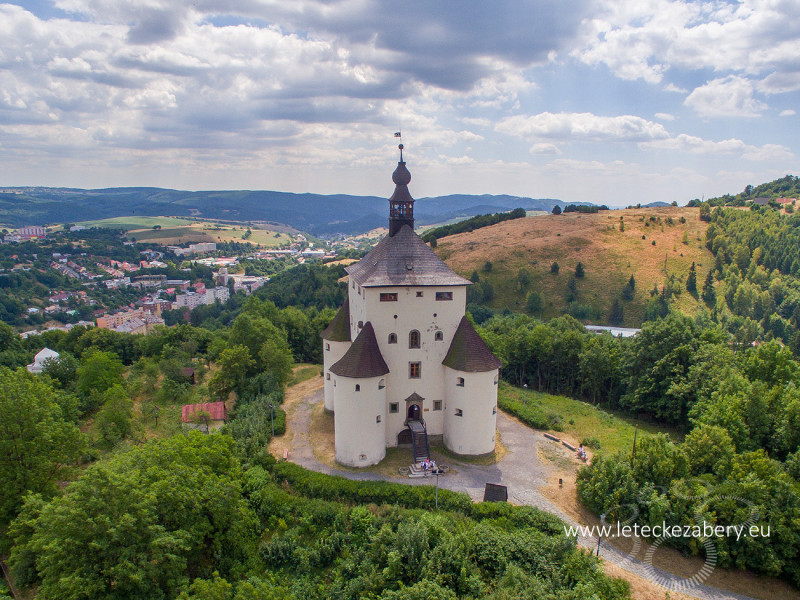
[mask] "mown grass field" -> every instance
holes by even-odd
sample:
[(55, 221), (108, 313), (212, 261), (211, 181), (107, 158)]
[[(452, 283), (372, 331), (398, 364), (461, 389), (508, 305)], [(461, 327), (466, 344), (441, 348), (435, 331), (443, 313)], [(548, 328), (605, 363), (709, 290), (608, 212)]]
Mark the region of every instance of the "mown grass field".
[(134, 239), (139, 242), (151, 242), (163, 244), (177, 244), (203, 242), (248, 242), (255, 245), (265, 247), (278, 247), (291, 241), (291, 237), (287, 234), (265, 229), (250, 227), (250, 234), (246, 239), (247, 226), (223, 224), (208, 222), (195, 222), (188, 225), (173, 227), (163, 227), (155, 230), (151, 228), (128, 230), (128, 239)]
[[(269, 229), (250, 227), (250, 237), (243, 239), (248, 229), (247, 225), (221, 223), (188, 218), (129, 216), (82, 222), (77, 224), (89, 227), (98, 227), (126, 229), (128, 239), (145, 243), (149, 242), (161, 244), (177, 244), (203, 242), (247, 242), (264, 247), (278, 247), (291, 241), (291, 236)], [(152, 228), (160, 225), (160, 229)]]
[(594, 453), (613, 454), (620, 450), (630, 452), (632, 447), (636, 425), (639, 426), (638, 439), (658, 433), (667, 433), (677, 440), (679, 436), (676, 431), (624, 415), (618, 412), (600, 408), (579, 400), (562, 396), (557, 396), (519, 388), (501, 381), (498, 398), (500, 407), (511, 413), (507, 408), (512, 407), (515, 412), (529, 410), (542, 416), (545, 421), (556, 415), (560, 424), (560, 432), (553, 429), (545, 429), (558, 436), (566, 435), (577, 443), (592, 439), (599, 440), (599, 444), (589, 446)]
[(75, 223), (86, 227), (96, 227), (126, 229), (126, 230), (135, 229), (151, 228), (159, 224), (162, 228), (169, 227), (175, 227), (186, 226), (195, 222), (193, 219), (185, 219), (170, 217), (126, 216), (128, 217), (117, 217), (99, 220), (87, 221)]
[[(713, 264), (713, 255), (704, 246), (707, 223), (700, 221), (698, 208), (664, 207), (605, 211), (593, 214), (568, 213), (556, 216), (550, 214), (509, 221), (485, 228), (440, 239), (435, 252), (458, 273), (468, 278), (476, 269), (481, 279), (493, 283), (495, 297), (488, 306), (525, 313), (527, 293), (535, 289), (544, 295), (544, 306), (541, 316), (546, 319), (562, 315), (567, 309), (567, 286), (578, 262), (583, 264), (585, 277), (577, 279), (577, 304), (592, 307), (601, 318), (586, 321), (607, 322), (614, 299), (618, 298), (631, 275), (635, 277), (636, 287), (634, 300), (623, 302), (625, 326), (637, 326), (643, 321), (646, 305), (655, 284), (661, 288), (670, 275), (675, 275), (684, 289), (676, 303), (678, 309), (689, 314), (697, 312), (703, 303), (685, 291), (685, 279), (692, 263), (696, 263), (698, 287), (702, 288), (704, 278)], [(529, 269), (533, 281), (526, 290), (520, 289), (515, 280), (521, 268)], [(551, 273), (551, 266), (556, 261), (560, 268), (557, 274)], [(483, 271), (488, 260), (493, 264), (491, 272)], [(624, 231), (620, 231), (620, 222), (624, 222)]]

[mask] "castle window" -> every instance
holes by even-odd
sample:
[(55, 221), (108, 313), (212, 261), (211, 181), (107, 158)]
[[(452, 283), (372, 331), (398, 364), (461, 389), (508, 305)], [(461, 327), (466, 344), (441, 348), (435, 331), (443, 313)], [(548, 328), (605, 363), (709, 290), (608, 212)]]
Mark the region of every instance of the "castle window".
[(463, 415), (463, 410), (461, 409), (455, 409), (455, 416), (460, 417), (464, 416)]
[(498, 376), (496, 375), (494, 379), (494, 385), (498, 385)]
[(326, 348), (325, 346), (326, 351), (329, 351), (330, 349), (330, 344), (328, 343), (326, 343)]
[(390, 407), (389, 412), (393, 414), (399, 413), (399, 403), (390, 403)]
[(356, 384), (355, 386), (355, 390), (356, 392), (360, 392), (360, 384)]
[(451, 301), (453, 298), (453, 293), (451, 292), (436, 292), (436, 298), (435, 296), (436, 301)]
[(383, 302), (394, 302), (398, 301), (398, 294), (396, 293), (381, 293), (380, 296), (380, 301)]
[(336, 381), (338, 381), (334, 379), (333, 382), (333, 386), (336, 387)]
[(458, 377), (456, 380), (456, 385), (460, 387), (464, 387), (465, 383), (465, 381), (463, 377)]
[(381, 379), (378, 384), (378, 389), (384, 389), (385, 387), (385, 379)]
[(433, 410), (436, 411), (441, 411), (442, 409), (442, 400), (434, 400), (433, 403)]
[(326, 373), (326, 380), (330, 380), (331, 379), (330, 374), (331, 373)]
[(416, 330), (412, 330), (409, 334), (409, 348), (420, 348), (420, 333)]
[(381, 416), (379, 415), (377, 416), (376, 417), (376, 423), (381, 423)]
[(416, 297), (423, 297), (423, 291), (417, 291), (416, 293)]
[(363, 321), (358, 321), (358, 323), (357, 325), (359, 329), (363, 328), (364, 324), (363, 325)]
[(388, 337), (388, 343), (391, 344), (396, 344), (397, 342), (397, 335), (394, 333), (390, 333)]
[(435, 341), (443, 341), (444, 338), (443, 333), (442, 331), (436, 331), (435, 334)]
[(421, 362), (409, 362), (409, 378), (421, 378)]
[(496, 405), (493, 407), (492, 414), (495, 415), (497, 414), (497, 407)]

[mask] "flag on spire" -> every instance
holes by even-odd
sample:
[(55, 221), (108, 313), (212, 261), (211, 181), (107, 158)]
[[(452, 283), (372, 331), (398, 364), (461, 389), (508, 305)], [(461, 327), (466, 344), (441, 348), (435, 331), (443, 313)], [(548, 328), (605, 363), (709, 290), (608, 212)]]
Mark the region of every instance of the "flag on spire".
[(394, 133), (394, 137), (399, 138), (401, 137), (401, 131), (400, 133), (399, 131)]

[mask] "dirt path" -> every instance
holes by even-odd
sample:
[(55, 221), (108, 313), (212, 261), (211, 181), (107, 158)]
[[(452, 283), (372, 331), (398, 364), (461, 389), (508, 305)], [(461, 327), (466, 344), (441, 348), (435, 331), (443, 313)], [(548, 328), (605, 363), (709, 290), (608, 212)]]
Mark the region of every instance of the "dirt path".
[[(454, 470), (440, 478), (439, 485), (443, 488), (466, 493), (475, 501), (482, 500), (485, 483), (494, 483), (508, 486), (509, 500), (514, 504), (534, 506), (559, 516), (569, 526), (600, 524), (597, 518), (586, 511), (581, 511), (574, 495), (574, 454), (500, 411), (496, 424), (508, 453), (496, 464), (486, 465), (462, 463), (452, 459), (447, 461)], [(644, 547), (619, 548), (602, 540), (599, 551), (608, 573), (629, 580), (636, 600), (661, 600), (666, 597), (675, 600), (695, 598), (703, 600), (753, 600), (753, 596), (734, 593), (703, 583), (695, 583), (690, 579), (703, 563), (691, 558), (674, 570), (672, 558), (667, 563), (674, 574), (658, 566), (665, 562), (663, 557), (647, 557)], [(271, 443), (270, 450), (279, 459), (287, 449), (289, 460), (311, 470), (358, 480), (390, 479), (374, 471), (352, 471), (326, 465), (315, 457), (310, 438), (313, 410), (323, 399), (323, 383), (321, 378), (313, 378), (288, 389), (283, 407), (287, 414), (287, 434)], [(800, 598), (796, 591), (779, 581), (752, 576), (753, 582), (747, 589), (761, 590), (760, 598)], [(741, 574), (718, 570), (713, 572), (709, 581), (724, 588)], [(579, 535), (578, 542), (582, 547), (597, 550), (597, 538)], [(408, 479), (403, 482), (413, 485), (432, 485), (428, 479)], [(564, 479), (564, 486), (558, 486), (559, 475)]]

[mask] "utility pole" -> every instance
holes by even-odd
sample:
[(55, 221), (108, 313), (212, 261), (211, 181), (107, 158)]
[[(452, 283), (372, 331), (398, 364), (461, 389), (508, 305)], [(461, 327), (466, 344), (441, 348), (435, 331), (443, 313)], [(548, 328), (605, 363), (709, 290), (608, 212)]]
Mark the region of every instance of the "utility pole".
[(273, 439), (275, 435), (274, 430), (274, 407), (273, 402), (269, 404), (271, 419), (271, 433)]
[(633, 442), (631, 459), (630, 464), (631, 468), (633, 468), (635, 456), (636, 442), (638, 431), (638, 422), (635, 427), (634, 439)]

